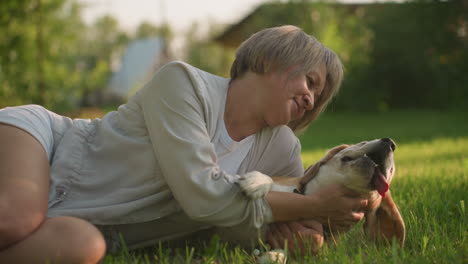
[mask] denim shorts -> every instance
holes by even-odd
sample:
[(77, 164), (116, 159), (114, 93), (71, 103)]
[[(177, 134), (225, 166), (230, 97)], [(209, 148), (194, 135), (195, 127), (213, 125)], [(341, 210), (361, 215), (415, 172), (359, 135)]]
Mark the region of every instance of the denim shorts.
[(58, 115), (38, 105), (22, 105), (24, 106), (7, 107), (0, 110), (0, 123), (6, 124), (17, 127), (29, 133), (40, 142), (48, 156), (49, 162), (51, 162), (56, 149), (66, 131), (71, 127), (73, 122), (70, 118)]
[[(23, 106), (7, 107), (0, 110), (0, 124), (7, 124), (21, 129), (27, 132), (35, 138), (43, 147), (47, 155), (50, 167), (50, 178), (48, 208), (50, 214), (50, 208), (64, 199), (67, 192), (69, 179), (67, 170), (74, 164), (77, 163), (77, 159), (69, 153), (63, 157), (59, 157), (56, 153), (60, 152), (60, 145), (64, 136), (77, 127), (77, 123), (89, 123), (89, 120), (73, 120), (68, 117), (62, 116), (50, 111), (39, 105), (21, 105)], [(71, 143), (80, 144), (72, 140)], [(77, 147), (73, 149), (79, 150)]]

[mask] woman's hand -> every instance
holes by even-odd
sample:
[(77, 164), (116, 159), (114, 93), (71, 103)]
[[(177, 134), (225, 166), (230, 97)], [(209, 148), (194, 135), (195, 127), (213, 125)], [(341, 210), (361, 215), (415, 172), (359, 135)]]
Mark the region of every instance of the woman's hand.
[(282, 222), (309, 219), (317, 221), (325, 226), (329, 226), (338, 231), (346, 231), (364, 217), (363, 208), (367, 206), (367, 200), (360, 197), (360, 194), (341, 185), (336, 184), (327, 186), (320, 191), (310, 195), (301, 195), (293, 193), (279, 192), (271, 191), (267, 194), (266, 199), (272, 210), (273, 219), (277, 222)]
[(287, 247), (293, 256), (297, 254), (304, 255), (308, 253), (314, 255), (318, 253), (323, 244), (324, 239), (323, 236), (323, 229), (321, 224), (314, 220), (303, 220), (299, 221), (279, 222), (269, 225), (266, 238), (268, 243), (274, 248), (281, 249), (285, 248), (287, 242)]
[(341, 185), (335, 184), (337, 185), (331, 185), (324, 188), (320, 191), (311, 195), (310, 198), (314, 200), (314, 205), (311, 209), (313, 212), (313, 218), (325, 226), (329, 226), (336, 231), (348, 231), (350, 228), (364, 217), (364, 209), (367, 205), (368, 201), (362, 198), (359, 193), (352, 190)]

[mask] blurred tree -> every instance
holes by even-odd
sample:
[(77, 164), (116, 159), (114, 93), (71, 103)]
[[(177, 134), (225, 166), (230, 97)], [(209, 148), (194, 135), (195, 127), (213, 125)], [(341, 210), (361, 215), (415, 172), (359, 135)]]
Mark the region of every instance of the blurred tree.
[(448, 1), (426, 0), (398, 3), (345, 4), (341, 3), (292, 0), (287, 2), (274, 1), (260, 6), (237, 24), (232, 25), (221, 35), (215, 38), (226, 46), (236, 47), (251, 34), (264, 28), (289, 24), (297, 25), (329, 47), (339, 55), (345, 66), (345, 80), (340, 94), (332, 104), (335, 109), (378, 111), (385, 111), (396, 108), (466, 109), (468, 96), (468, 11), (468, 1)]
[(138, 27), (135, 34), (135, 38), (137, 39), (141, 38), (145, 38), (157, 36), (159, 35), (159, 28), (156, 26), (148, 22), (144, 21)]
[(34, 103), (43, 105), (61, 113), (88, 101), (80, 99), (96, 90), (105, 87), (110, 72), (111, 58), (128, 41), (128, 37), (118, 27), (117, 21), (111, 17), (106, 16), (97, 21), (92, 27), (88, 27), (82, 22), (81, 15), (82, 6), (73, 0), (21, 0), (17, 1), (3, 1), (0, 5), (0, 27), (2, 34), (0, 34), (0, 107), (11, 105)]
[[(298, 25), (339, 54), (346, 67), (346, 76), (341, 94), (333, 104), (337, 109), (374, 110), (384, 111), (393, 108), (414, 108), (418, 107), (466, 109), (468, 96), (468, 1), (444, 1), (428, 0), (401, 4), (391, 3), (362, 5), (354, 4), (322, 3), (296, 0), (287, 2), (277, 1), (262, 5), (240, 23), (230, 27), (232, 33), (227, 42), (232, 46), (238, 45), (251, 34), (263, 28), (287, 24)], [(80, 104), (91, 104), (91, 95), (106, 87), (113, 64), (131, 39), (148, 37), (156, 35), (163, 36), (169, 45), (173, 35), (169, 25), (155, 26), (147, 22), (141, 24), (134, 35), (130, 36), (120, 29), (117, 21), (109, 16), (102, 17), (94, 25), (87, 27), (81, 20), (81, 6), (74, 0), (19, 0), (15, 1), (2, 1), (0, 7), (0, 106), (34, 103), (41, 104), (56, 111), (63, 111)], [(228, 77), (235, 50), (211, 41), (223, 26), (210, 23), (206, 34), (198, 25), (194, 25), (186, 35), (186, 61), (204, 70)]]
[(373, 96), (376, 105), (370, 109), (403, 108), (430, 108), (441, 109), (466, 107), (468, 80), (467, 76), (468, 38), (458, 34), (463, 24), (468, 22), (468, 9), (462, 5), (462, 1), (441, 2), (437, 1), (416, 1), (412, 3), (387, 5), (376, 5), (369, 9), (365, 17), (366, 24), (373, 33), (373, 41), (370, 47), (370, 63), (366, 68), (367, 76), (360, 81), (366, 86), (365, 92)]
[(136, 30), (136, 32), (134, 36), (134, 39), (138, 39), (152, 37), (163, 37), (166, 41), (170, 41), (173, 37), (173, 33), (171, 28), (169, 24), (165, 24), (158, 26), (146, 21), (140, 24)]
[(71, 89), (76, 80), (75, 68), (77, 63), (68, 64), (74, 60), (78, 46), (73, 44), (77, 42), (79, 34), (84, 28), (79, 16), (79, 6), (73, 2), (67, 3), (63, 0), (22, 0), (20, 1), (3, 1), (0, 5), (0, 27), (2, 31), (0, 38), (0, 106), (30, 103), (36, 103), (51, 107), (64, 101), (65, 95), (73, 95)]
[(229, 77), (230, 66), (234, 58), (234, 52), (232, 49), (226, 48), (213, 41), (213, 37), (219, 33), (222, 25), (214, 23), (210, 23), (209, 28), (207, 33), (203, 34), (202, 31), (197, 23), (193, 23), (186, 36), (185, 42), (186, 58), (187, 62), (203, 70), (220, 76)]
[(120, 29), (118, 21), (110, 15), (106, 15), (97, 19), (95, 23), (86, 31), (87, 35), (83, 41), (82, 64), (84, 71), (88, 76), (83, 81), (81, 101), (81, 106), (88, 106), (102, 103), (101, 92), (106, 86), (112, 71), (113, 61), (119, 59), (124, 49), (130, 40), (130, 38), (125, 32)]

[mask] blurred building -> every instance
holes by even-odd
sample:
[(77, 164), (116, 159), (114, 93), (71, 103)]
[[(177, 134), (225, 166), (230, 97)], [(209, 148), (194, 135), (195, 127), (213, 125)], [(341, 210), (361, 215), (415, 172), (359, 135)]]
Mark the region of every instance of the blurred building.
[(153, 38), (139, 39), (130, 43), (115, 67), (114, 71), (111, 77), (107, 88), (103, 93), (103, 101), (119, 101), (123, 100), (140, 88), (159, 70), (159, 68), (170, 60), (166, 44), (163, 38), (159, 37), (151, 37)]

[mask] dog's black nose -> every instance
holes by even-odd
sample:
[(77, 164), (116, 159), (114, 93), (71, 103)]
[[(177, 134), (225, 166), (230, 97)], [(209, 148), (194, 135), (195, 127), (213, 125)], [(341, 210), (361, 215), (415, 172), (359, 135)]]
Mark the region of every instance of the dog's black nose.
[(389, 144), (389, 145), (393, 152), (394, 150), (395, 152), (396, 146), (396, 145), (394, 141), (390, 138), (382, 138), (381, 141), (382, 141)]

